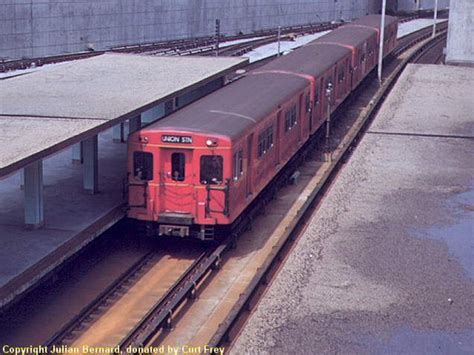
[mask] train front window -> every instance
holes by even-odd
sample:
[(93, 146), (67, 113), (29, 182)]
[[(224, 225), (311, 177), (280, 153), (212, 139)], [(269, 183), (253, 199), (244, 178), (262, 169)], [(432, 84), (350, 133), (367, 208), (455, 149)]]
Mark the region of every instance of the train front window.
[(222, 183), (223, 179), (223, 160), (222, 156), (202, 156), (200, 163), (200, 180), (202, 184), (218, 184)]
[(146, 152), (136, 151), (133, 155), (134, 168), (133, 172), (134, 176), (141, 180), (149, 181), (153, 179), (153, 154)]
[(172, 169), (172, 179), (176, 181), (184, 181), (185, 177), (185, 155), (182, 153), (173, 153), (171, 157)]

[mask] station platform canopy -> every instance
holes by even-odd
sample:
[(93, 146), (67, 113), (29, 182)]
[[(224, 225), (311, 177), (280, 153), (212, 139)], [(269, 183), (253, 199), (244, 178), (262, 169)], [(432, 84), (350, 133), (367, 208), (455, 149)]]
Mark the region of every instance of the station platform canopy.
[(245, 65), (248, 59), (240, 58), (192, 57), (164, 57), (121, 54), (105, 54), (99, 56), (55, 65), (35, 72), (0, 81), (0, 178), (67, 147), (80, 142), (124, 121), (134, 117), (160, 104), (226, 75)]

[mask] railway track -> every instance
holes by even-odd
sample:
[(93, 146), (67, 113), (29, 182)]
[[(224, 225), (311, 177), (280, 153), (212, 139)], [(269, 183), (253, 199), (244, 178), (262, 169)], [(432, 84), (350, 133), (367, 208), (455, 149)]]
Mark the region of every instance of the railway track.
[(413, 62), (419, 64), (439, 64), (443, 62), (444, 55), (443, 50), (446, 46), (447, 42), (447, 33), (439, 36), (435, 39), (421, 52), (413, 59)]
[(160, 331), (164, 329), (171, 329), (173, 326), (173, 316), (183, 305), (186, 301), (195, 299), (198, 287), (209, 273), (220, 267), (221, 256), (231, 243), (230, 239), (217, 246), (213, 251), (202, 253), (191, 266), (176, 282), (169, 290), (153, 307), (146, 315), (127, 335), (119, 344), (121, 349), (142, 347), (149, 343), (154, 336)]
[[(195, 270), (196, 260), (202, 260), (203, 256), (208, 254), (202, 246), (194, 245), (186, 250), (179, 250), (178, 246), (169, 248), (165, 247), (145, 254), (125, 271), (117, 279), (48, 340), (44, 344), (48, 349), (59, 348), (63, 346), (79, 348), (84, 345), (94, 345), (113, 344), (123, 339), (134, 324), (134, 319), (129, 326), (131, 314), (141, 318), (149, 309), (151, 304), (163, 297), (180, 275), (186, 275), (187, 271)], [(107, 326), (112, 320), (114, 327)], [(135, 299), (140, 301), (137, 306)], [(124, 312), (127, 308), (130, 312)]]

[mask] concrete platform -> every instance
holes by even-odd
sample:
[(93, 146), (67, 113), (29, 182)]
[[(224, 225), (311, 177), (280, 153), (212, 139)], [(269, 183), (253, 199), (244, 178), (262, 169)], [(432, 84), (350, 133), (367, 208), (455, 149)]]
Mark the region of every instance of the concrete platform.
[[(178, 58), (143, 56), (124, 54), (105, 54), (91, 58), (63, 63), (51, 68), (0, 81), (0, 148), (0, 177), (10, 173), (31, 162), (47, 156), (70, 145), (77, 143), (119, 123), (136, 116), (170, 99), (181, 95), (225, 75), (246, 63), (247, 59), (237, 58), (189, 57)], [(17, 133), (21, 128), (21, 136)], [(13, 137), (14, 144), (10, 143)]]
[(474, 70), (468, 68), (425, 65), (410, 65), (400, 78), (368, 132), (341, 173), (277, 277), (244, 328), (230, 353), (237, 354), (285, 354), (295, 352), (325, 354), (343, 353), (398, 354), (469, 354), (474, 348), (474, 191), (474, 103), (471, 90), (474, 85)]
[(83, 166), (71, 163), (71, 150), (67, 149), (43, 161), (44, 181), (45, 226), (38, 230), (27, 230), (24, 226), (23, 191), (20, 187), (21, 183), (20, 173), (14, 174), (0, 181), (0, 307), (6, 304), (31, 286), (48, 272), (52, 270), (125, 215), (124, 202), (122, 198), (122, 181), (126, 176), (126, 144), (112, 144), (112, 134), (110, 130), (99, 135), (99, 162), (100, 166), (99, 193), (91, 196), (84, 193), (82, 189)]

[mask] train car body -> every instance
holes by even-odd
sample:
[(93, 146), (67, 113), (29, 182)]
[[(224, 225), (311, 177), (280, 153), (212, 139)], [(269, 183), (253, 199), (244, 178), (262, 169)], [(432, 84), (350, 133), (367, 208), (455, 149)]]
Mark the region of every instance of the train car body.
[[(294, 75), (309, 78), (311, 85), (311, 95), (307, 99), (309, 107), (311, 110), (311, 119), (309, 122), (309, 130), (312, 135), (319, 128), (326, 118), (329, 106), (332, 113), (351, 91), (350, 73), (351, 69), (351, 54), (350, 50), (344, 47), (324, 44), (314, 45), (314, 41), (294, 52), (268, 64), (259, 70), (253, 73), (255, 75), (273, 72), (289, 76)], [(333, 91), (331, 95), (332, 105), (327, 104), (329, 97), (326, 95), (325, 90), (330, 82), (333, 86)]]
[[(352, 23), (344, 30), (345, 26), (317, 40), (250, 73), (243, 78), (160, 120), (130, 135), (128, 142), (129, 204), (128, 217), (144, 222), (151, 234), (187, 237), (192, 236), (205, 240), (214, 239), (216, 229), (229, 227), (234, 223), (325, 120), (328, 110), (334, 111), (377, 63), (371, 57), (377, 53), (378, 31), (374, 19), (362, 19), (360, 23)], [(392, 47), (388, 39), (387, 52)], [(386, 27), (394, 23), (390, 20)]]
[[(231, 224), (268, 183), (279, 169), (290, 159), (309, 136), (309, 115), (305, 114), (305, 97), (310, 95), (311, 85), (308, 79), (294, 76), (285, 78), (275, 72), (246, 77), (129, 136), (129, 217), (145, 221), (154, 221), (161, 225), (157, 233), (184, 236), (195, 235), (207, 240), (212, 226)], [(301, 119), (298, 125), (296, 117)]]

